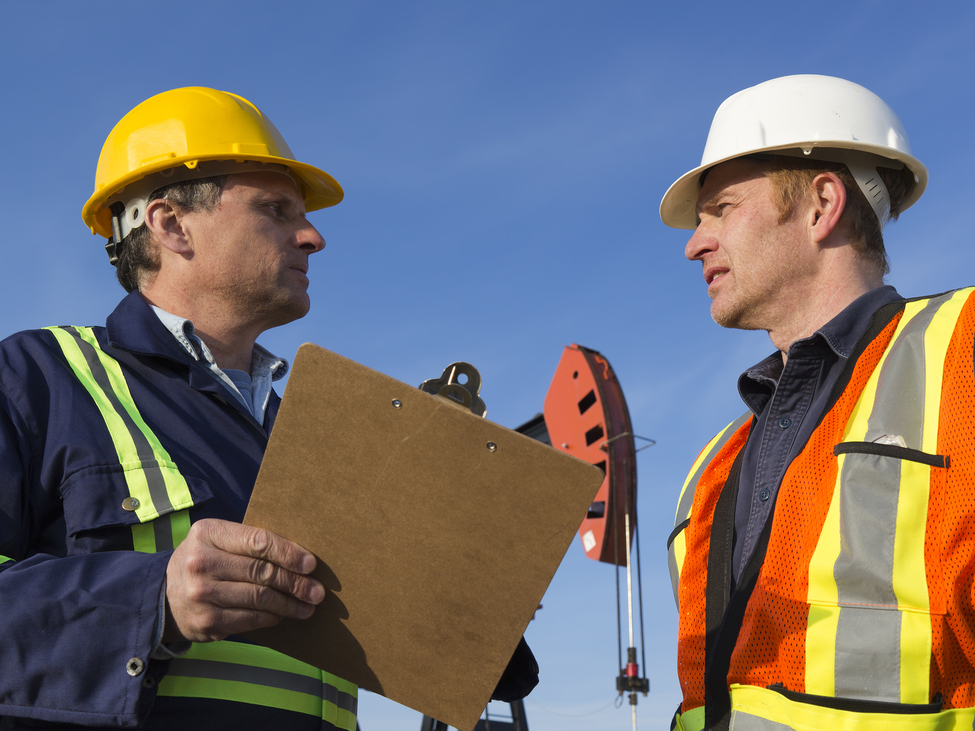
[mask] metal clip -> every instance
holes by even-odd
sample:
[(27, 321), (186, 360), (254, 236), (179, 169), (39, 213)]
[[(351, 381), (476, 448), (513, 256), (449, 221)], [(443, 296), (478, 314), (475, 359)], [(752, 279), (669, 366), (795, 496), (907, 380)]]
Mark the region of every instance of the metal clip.
[(426, 380), (419, 387), (422, 391), (448, 399), (468, 409), (477, 416), (485, 417), (487, 407), (479, 395), (481, 380), (480, 374), (474, 366), (465, 362), (455, 362), (447, 367), (440, 378)]

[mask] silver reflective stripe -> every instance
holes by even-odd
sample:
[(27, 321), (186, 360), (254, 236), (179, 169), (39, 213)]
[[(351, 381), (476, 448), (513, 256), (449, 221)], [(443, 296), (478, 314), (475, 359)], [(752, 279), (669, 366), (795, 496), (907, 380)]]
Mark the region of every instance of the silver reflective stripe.
[(341, 710), (356, 714), (357, 710), (357, 698), (317, 678), (287, 671), (237, 663), (195, 658), (178, 657), (172, 660), (168, 675), (204, 679), (239, 682), (297, 692), (320, 698), (332, 703)]
[[(120, 401), (94, 348), (82, 338), (76, 327), (59, 328), (72, 336), (76, 342), (97, 384), (121, 419), (135, 446), (138, 457), (141, 461), (152, 501), (159, 514), (170, 513), (173, 509), (164, 479), (159, 469), (156, 456), (153, 452), (151, 446), (139, 427), (134, 422), (126, 409)], [(168, 543), (172, 543), (171, 536)]]
[(342, 692), (332, 685), (325, 683), (321, 683), (322, 692), (322, 696), (325, 701), (334, 704), (341, 710), (347, 711), (353, 714), (357, 714), (357, 698), (347, 693)]
[(151, 524), (155, 540), (156, 552), (161, 552), (174, 549), (172, 522), (173, 512), (155, 519)]
[(169, 674), (178, 676), (244, 682), (299, 692), (318, 697), (323, 697), (323, 689), (320, 679), (279, 670), (234, 663), (194, 658), (173, 658), (170, 668)]
[[(840, 553), (833, 567), (840, 609), (837, 627), (835, 651), (835, 696), (894, 702), (901, 701), (901, 614), (894, 588), (894, 551), (901, 483), (901, 461), (879, 455), (848, 455), (842, 466), (840, 500)], [(908, 448), (920, 450), (922, 445), (925, 390), (924, 333), (947, 296), (928, 301), (891, 345), (877, 379), (877, 397), (867, 423), (866, 442), (885, 438), (901, 437)]]
[(730, 731), (791, 731), (794, 727), (791, 725), (781, 723), (740, 711), (733, 711), (731, 716), (730, 725)]

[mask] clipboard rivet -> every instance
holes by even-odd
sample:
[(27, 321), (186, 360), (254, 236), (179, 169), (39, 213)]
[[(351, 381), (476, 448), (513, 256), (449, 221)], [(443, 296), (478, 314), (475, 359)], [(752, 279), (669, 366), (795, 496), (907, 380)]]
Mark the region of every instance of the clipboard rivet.
[(496, 443), (492, 442), (487, 442), (487, 448), (490, 452), (494, 452), (498, 449)]
[(393, 399), (391, 403), (394, 408), (399, 409), (402, 407), (402, 402), (398, 399)]

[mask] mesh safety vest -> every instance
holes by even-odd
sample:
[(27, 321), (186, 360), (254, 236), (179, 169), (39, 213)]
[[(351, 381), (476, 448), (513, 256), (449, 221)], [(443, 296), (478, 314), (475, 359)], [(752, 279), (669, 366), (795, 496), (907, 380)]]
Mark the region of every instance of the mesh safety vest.
[[(49, 327), (73, 372), (94, 401), (107, 427), (124, 472), (130, 495), (122, 505), (139, 519), (131, 526), (134, 550), (145, 552), (172, 550), (186, 537), (190, 527), (189, 509), (194, 505), (185, 480), (156, 435), (148, 427), (130, 393), (122, 370), (117, 361), (103, 350), (89, 327)], [(321, 729), (356, 730), (357, 686), (331, 674), (267, 648), (240, 642), (194, 643), (187, 654), (171, 661), (170, 669), (158, 686), (158, 695), (221, 700), (259, 705), (307, 714), (321, 720)]]
[(704, 448), (684, 484), (669, 545), (671, 572), (680, 615), (678, 667), (684, 700), (674, 720), (677, 728), (794, 729), (972, 729), (975, 722), (975, 380), (973, 369), (975, 304), (968, 289), (929, 298), (895, 303), (879, 310), (850, 360), (813, 435), (784, 475), (773, 513), (734, 593), (730, 592), (732, 534), (739, 462), (751, 425), (750, 413), (727, 427)]

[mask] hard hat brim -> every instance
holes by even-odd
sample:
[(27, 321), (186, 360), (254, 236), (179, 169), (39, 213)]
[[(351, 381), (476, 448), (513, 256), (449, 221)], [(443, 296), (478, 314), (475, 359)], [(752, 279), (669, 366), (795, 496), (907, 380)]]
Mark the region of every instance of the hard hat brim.
[(162, 160), (154, 165), (147, 165), (120, 179), (112, 186), (96, 191), (83, 207), (82, 217), (93, 233), (108, 238), (112, 238), (111, 214), (106, 205), (108, 201), (126, 187), (150, 175), (182, 165), (192, 169), (200, 162), (219, 160), (266, 163), (283, 165), (290, 169), (302, 183), (305, 209), (309, 212), (336, 205), (344, 199), (344, 192), (341, 186), (331, 175), (316, 167), (287, 158), (271, 155), (259, 155), (249, 154), (244, 157), (222, 155), (174, 157)]
[(918, 200), (926, 188), (928, 177), (926, 168), (918, 159), (908, 154), (885, 147), (870, 145), (848, 140), (837, 140), (831, 141), (817, 140), (812, 141), (765, 147), (734, 154), (696, 167), (679, 178), (668, 188), (661, 201), (659, 211), (662, 223), (673, 228), (694, 230), (698, 223), (696, 209), (701, 187), (700, 179), (704, 172), (725, 162), (754, 154), (773, 153), (777, 151), (800, 151), (804, 149), (813, 149), (812, 160), (829, 161), (829, 149), (845, 149), (876, 154), (880, 157), (901, 162), (915, 175), (915, 184), (909, 192), (900, 210), (905, 210)]

